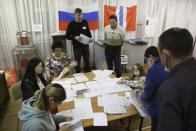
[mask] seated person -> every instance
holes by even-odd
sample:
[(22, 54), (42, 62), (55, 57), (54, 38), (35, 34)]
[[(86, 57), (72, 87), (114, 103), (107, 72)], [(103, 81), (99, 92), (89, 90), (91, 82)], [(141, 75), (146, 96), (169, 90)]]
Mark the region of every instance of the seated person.
[(51, 81), (54, 77), (58, 77), (65, 67), (75, 67), (77, 65), (76, 62), (71, 62), (71, 57), (68, 57), (63, 51), (63, 44), (60, 42), (54, 42), (52, 46), (52, 49), (53, 53), (47, 57), (45, 64), (46, 76), (47, 80)]
[(127, 84), (132, 88), (142, 88), (144, 87), (145, 77), (145, 73), (142, 65), (138, 63), (137, 63), (133, 65), (131, 73), (133, 74), (128, 77), (122, 78), (121, 83), (123, 83)]
[(22, 78), (21, 88), (23, 100), (25, 100), (33, 96), (35, 91), (40, 90), (38, 89), (42, 89), (48, 84), (46, 80), (44, 79), (43, 74), (43, 63), (41, 59), (37, 58), (33, 58), (28, 62), (27, 66), (23, 79)]
[[(50, 113), (50, 110), (57, 108), (57, 107), (62, 101), (66, 99), (66, 96), (65, 91), (61, 85), (57, 84), (51, 84), (41, 90), (39, 90), (35, 92), (35, 96), (23, 102), (22, 105), (21, 109), (18, 115), (20, 120), (22, 121), (22, 131), (57, 131), (58, 127), (59, 127), (59, 123), (64, 122), (66, 119), (66, 117), (59, 115), (53, 115), (53, 117)], [(60, 128), (59, 131), (68, 131), (69, 129), (69, 125), (65, 125)]]

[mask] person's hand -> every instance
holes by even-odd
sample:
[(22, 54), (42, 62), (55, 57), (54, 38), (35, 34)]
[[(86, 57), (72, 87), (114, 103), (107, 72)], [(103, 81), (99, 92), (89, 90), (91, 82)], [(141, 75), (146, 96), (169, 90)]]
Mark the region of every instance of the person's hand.
[(80, 41), (81, 39), (81, 37), (79, 36), (75, 36), (75, 40)]
[(53, 77), (50, 73), (51, 72), (46, 71), (46, 79), (50, 81), (51, 81)]
[(77, 66), (77, 62), (75, 61), (71, 61), (71, 64), (70, 62), (69, 67), (71, 67), (72, 68)]
[(137, 91), (136, 94), (136, 99), (140, 104), (141, 101), (140, 96), (141, 98), (142, 91)]
[(65, 122), (73, 120), (73, 118), (68, 116), (64, 116), (64, 121), (67, 121)]
[(63, 125), (59, 130), (60, 131), (70, 131), (70, 125), (68, 123), (67, 125)]

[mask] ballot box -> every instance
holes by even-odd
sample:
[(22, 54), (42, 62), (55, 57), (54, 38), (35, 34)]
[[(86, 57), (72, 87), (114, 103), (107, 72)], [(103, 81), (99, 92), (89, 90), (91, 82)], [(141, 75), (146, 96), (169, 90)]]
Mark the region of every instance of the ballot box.
[(18, 45), (18, 46), (29, 47), (33, 47), (32, 34), (31, 32), (23, 31), (21, 32), (17, 32), (16, 34)]
[(37, 51), (36, 47), (34, 45), (31, 47), (26, 47), (16, 46), (12, 51), (12, 55), (15, 71), (16, 69), (17, 79), (17, 80), (21, 80), (24, 74), (29, 60), (34, 57), (40, 57), (38, 52)]

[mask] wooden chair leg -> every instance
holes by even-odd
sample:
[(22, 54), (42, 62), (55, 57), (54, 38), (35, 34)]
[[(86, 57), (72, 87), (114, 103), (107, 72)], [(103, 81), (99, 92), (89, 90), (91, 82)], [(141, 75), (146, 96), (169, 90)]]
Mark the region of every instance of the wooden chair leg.
[(141, 117), (140, 120), (139, 131), (142, 131), (143, 119), (145, 118)]
[(129, 120), (127, 130), (130, 131), (131, 121), (131, 117), (129, 117)]

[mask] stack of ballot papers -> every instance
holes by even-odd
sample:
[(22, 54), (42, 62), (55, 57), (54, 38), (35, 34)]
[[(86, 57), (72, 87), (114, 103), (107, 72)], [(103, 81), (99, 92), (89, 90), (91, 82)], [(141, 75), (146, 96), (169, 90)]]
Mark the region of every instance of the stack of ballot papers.
[(111, 79), (110, 76), (112, 74), (113, 70), (95, 70), (91, 71), (95, 74), (94, 80), (98, 80)]
[(142, 117), (147, 117), (148, 116), (143, 107), (141, 103), (139, 102), (138, 101), (136, 97), (136, 93), (126, 92), (126, 96), (131, 102), (135, 107)]
[(75, 78), (77, 82), (82, 82), (89, 81), (89, 80), (84, 73), (76, 73), (78, 74), (73, 74), (73, 75)]
[(105, 95), (98, 97), (98, 106), (103, 106), (104, 110), (105, 113), (110, 114), (119, 114), (126, 113), (125, 107), (127, 107), (131, 105), (130, 101), (128, 101), (128, 99), (124, 96), (119, 96), (116, 94), (108, 94), (106, 95)]
[(94, 81), (86, 82), (86, 85), (88, 89), (88, 92), (84, 93), (84, 96), (87, 97), (93, 97), (105, 94), (114, 93), (126, 91), (130, 91), (132, 89), (127, 86), (128, 85), (117, 84), (117, 80), (116, 79), (112, 79), (110, 80), (104, 80)]
[(81, 120), (75, 119), (74, 120), (66, 122), (63, 122), (59, 124), (59, 126), (60, 128), (65, 125), (70, 125), (71, 130), (70, 128), (70, 130), (73, 131), (84, 131)]

